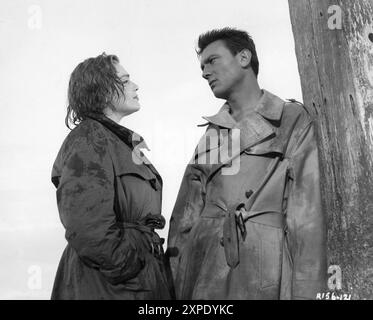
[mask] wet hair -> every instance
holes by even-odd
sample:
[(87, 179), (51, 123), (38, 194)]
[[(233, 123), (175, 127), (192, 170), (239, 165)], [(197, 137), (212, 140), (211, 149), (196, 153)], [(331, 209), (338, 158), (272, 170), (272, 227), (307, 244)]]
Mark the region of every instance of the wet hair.
[(119, 98), (121, 94), (124, 94), (124, 86), (123, 82), (118, 76), (114, 65), (120, 62), (116, 55), (107, 55), (103, 53), (96, 57), (86, 59), (77, 66), (71, 74), (68, 89), (68, 99), (67, 114), (65, 120), (66, 126), (71, 129), (70, 124), (77, 125), (91, 114), (103, 114), (106, 107), (114, 109), (112, 102), (115, 96)]
[(233, 28), (226, 27), (221, 29), (214, 29), (200, 35), (198, 39), (198, 49), (196, 50), (198, 55), (201, 55), (204, 49), (210, 44), (218, 40), (222, 40), (233, 55), (235, 55), (240, 52), (244, 49), (249, 49), (252, 55), (251, 62), (251, 66), (256, 77), (257, 77), (259, 70), (259, 63), (256, 51), (254, 42), (250, 35), (247, 32)]

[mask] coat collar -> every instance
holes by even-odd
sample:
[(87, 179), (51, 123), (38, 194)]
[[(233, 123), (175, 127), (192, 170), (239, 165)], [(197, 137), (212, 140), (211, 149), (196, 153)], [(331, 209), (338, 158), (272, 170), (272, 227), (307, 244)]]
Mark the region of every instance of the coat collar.
[[(140, 135), (129, 129), (125, 127), (118, 124), (109, 118), (103, 115), (90, 114), (90, 118), (95, 120), (99, 122), (106, 128), (116, 135), (120, 140), (124, 142), (126, 146), (130, 148), (131, 153), (129, 153), (130, 157), (125, 161), (125, 165), (122, 170), (130, 172), (136, 172), (142, 176), (143, 176), (151, 181), (152, 177), (149, 173), (148, 168), (158, 179), (161, 185), (163, 184), (162, 179), (159, 173), (147, 158), (141, 149), (145, 149), (150, 150), (147, 145), (144, 139)], [(137, 164), (144, 164), (148, 169), (146, 169), (142, 166)], [(135, 159), (138, 160), (134, 163)]]
[(257, 108), (256, 106), (255, 111), (262, 115), (265, 118), (271, 120), (280, 120), (282, 115), (283, 110), (284, 102), (282, 99), (271, 93), (263, 89), (263, 94), (261, 98), (258, 103)]
[[(275, 95), (264, 89), (261, 89), (263, 93), (256, 107), (254, 108), (254, 112), (258, 113), (263, 117), (270, 120), (280, 120), (282, 113), (283, 109), (284, 101)], [(229, 128), (231, 129), (235, 127), (237, 123), (230, 113), (230, 107), (228, 103), (225, 103), (219, 111), (218, 113), (212, 116), (207, 116), (201, 117), (211, 123), (224, 128)]]
[[(206, 133), (202, 138), (198, 146), (195, 154), (192, 160), (195, 162), (204, 157), (210, 151), (210, 161), (214, 164), (211, 174), (217, 170), (223, 165), (228, 163), (244, 151), (249, 154), (267, 154), (272, 153), (283, 154), (284, 150), (284, 142), (281, 137), (276, 135), (277, 131), (275, 123), (281, 119), (284, 104), (283, 100), (267, 91), (263, 89), (263, 94), (254, 110), (244, 118), (237, 122), (231, 115), (229, 106), (226, 102), (216, 115), (209, 117), (203, 117), (210, 125)], [(216, 159), (211, 159), (211, 147), (206, 146), (206, 136), (210, 136), (214, 134), (219, 136), (219, 150), (212, 153), (214, 158), (219, 157), (220, 161)], [(230, 142), (227, 145), (225, 137), (219, 133), (222, 129), (228, 129)], [(235, 148), (232, 152), (227, 152), (228, 145), (239, 145), (239, 148)], [(233, 133), (234, 129), (239, 129), (239, 138)], [(222, 154), (227, 156), (221, 157)]]
[(147, 145), (144, 139), (139, 135), (133, 131), (125, 127), (120, 125), (109, 118), (103, 115), (99, 114), (90, 114), (89, 117), (101, 123), (105, 127), (111, 131), (121, 139), (126, 145), (132, 149), (138, 146), (138, 148), (150, 150)]

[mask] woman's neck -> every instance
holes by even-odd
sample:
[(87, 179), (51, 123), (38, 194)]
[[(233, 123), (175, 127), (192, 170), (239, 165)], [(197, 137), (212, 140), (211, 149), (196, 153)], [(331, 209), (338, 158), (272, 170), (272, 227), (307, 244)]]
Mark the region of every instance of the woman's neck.
[(106, 112), (105, 115), (107, 117), (118, 124), (120, 124), (121, 121), (122, 119), (124, 117), (119, 114), (115, 112)]

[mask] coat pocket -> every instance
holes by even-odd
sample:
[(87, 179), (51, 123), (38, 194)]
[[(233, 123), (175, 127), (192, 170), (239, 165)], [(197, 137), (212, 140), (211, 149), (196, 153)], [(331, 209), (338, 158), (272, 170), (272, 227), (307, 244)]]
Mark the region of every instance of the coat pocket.
[(260, 229), (260, 284), (262, 289), (273, 286), (279, 286), (281, 278), (281, 271), (283, 248), (283, 237), (284, 237), (282, 228), (266, 225), (261, 224), (257, 224)]
[(249, 224), (252, 229), (259, 254), (259, 268), (260, 286), (262, 289), (274, 286), (279, 286), (281, 278), (282, 261), (283, 249), (284, 233), (283, 229), (284, 219), (283, 215), (279, 212), (273, 211), (254, 212), (245, 224)]

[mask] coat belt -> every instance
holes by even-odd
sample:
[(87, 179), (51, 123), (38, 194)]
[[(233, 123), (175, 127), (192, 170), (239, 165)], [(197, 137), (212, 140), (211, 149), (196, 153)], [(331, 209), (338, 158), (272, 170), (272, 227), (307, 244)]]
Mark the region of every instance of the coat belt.
[(246, 234), (246, 229), (245, 225), (248, 221), (279, 228), (283, 228), (284, 224), (284, 218), (281, 212), (276, 212), (264, 211), (258, 212), (254, 212), (248, 216), (248, 218), (245, 223), (237, 217), (235, 213), (235, 208), (229, 210), (225, 205), (212, 202), (206, 204), (201, 217), (205, 218), (224, 219), (223, 228), (223, 238), (221, 239), (221, 243), (224, 247), (227, 264), (232, 268), (235, 268), (239, 263), (239, 245), (240, 241), (238, 237), (242, 236), (242, 240), (245, 240)]
[(154, 232), (152, 228), (149, 226), (143, 224), (137, 223), (123, 222), (122, 225), (124, 229), (135, 229), (143, 233), (146, 233), (151, 235)]
[(163, 249), (162, 245), (164, 244), (164, 238), (160, 238), (159, 236), (154, 230), (153, 226), (149, 225), (143, 224), (140, 222), (135, 223), (127, 222), (123, 222), (121, 226), (125, 229), (135, 229), (143, 233), (150, 247), (150, 252), (155, 256), (163, 255)]

